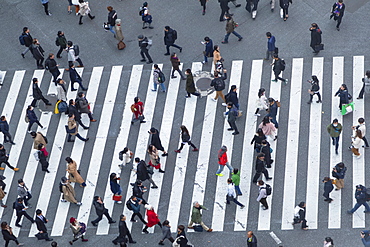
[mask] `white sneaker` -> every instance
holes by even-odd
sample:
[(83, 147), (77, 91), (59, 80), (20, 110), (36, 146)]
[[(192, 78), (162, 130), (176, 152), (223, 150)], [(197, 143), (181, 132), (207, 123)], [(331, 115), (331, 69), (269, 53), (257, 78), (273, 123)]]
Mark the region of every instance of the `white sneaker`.
[(212, 101), (217, 102), (217, 100), (213, 98), (212, 99), (211, 97)]
[(222, 106), (227, 106), (227, 104), (226, 103), (222, 103)]
[(255, 10), (256, 11), (252, 11), (252, 18), (255, 19), (256, 17), (257, 11)]
[(202, 64), (205, 64), (206, 62), (207, 61), (202, 61)]
[(122, 204), (122, 201), (116, 201), (117, 204)]
[(258, 113), (256, 114), (254, 114), (254, 116), (258, 116), (259, 118), (260, 114)]
[(83, 204), (81, 202), (77, 202), (77, 205), (80, 206)]
[(67, 200), (63, 199), (61, 199), (61, 202), (67, 202)]
[(280, 12), (280, 17), (283, 18), (283, 9), (281, 7)]

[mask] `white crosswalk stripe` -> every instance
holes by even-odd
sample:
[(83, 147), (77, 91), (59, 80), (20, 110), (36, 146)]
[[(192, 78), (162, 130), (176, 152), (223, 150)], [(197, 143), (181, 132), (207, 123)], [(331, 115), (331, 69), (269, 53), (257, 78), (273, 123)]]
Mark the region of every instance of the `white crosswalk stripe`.
[[(65, 124), (68, 118), (65, 114), (56, 115), (51, 112), (38, 114), (41, 124), (48, 127), (44, 130), (36, 129), (46, 135), (56, 131), (54, 136), (48, 136), (49, 166), (50, 173), (45, 173), (37, 183), (35, 178), (41, 171), (40, 166), (33, 156), (32, 138), (27, 134), (27, 124), (24, 120), (25, 110), (32, 100), (32, 87), (31, 78), (39, 78), (39, 85), (50, 83), (42, 86), (47, 94), (56, 94), (56, 87), (44, 70), (36, 70), (29, 73), (24, 70), (12, 72), (2, 71), (4, 84), (0, 89), (0, 94), (6, 98), (4, 105), (0, 105), (1, 113), (7, 117), (16, 145), (7, 148), (10, 164), (21, 169), (18, 173), (6, 168), (4, 172), (7, 194), (3, 200), (9, 207), (5, 209), (0, 207), (1, 218), (9, 221), (16, 236), (25, 234), (32, 238), (37, 231), (36, 226), (23, 219), (23, 228), (14, 227), (16, 216), (11, 207), (16, 198), (17, 180), (22, 177), (29, 189), (41, 190), (39, 194), (34, 194), (31, 203), (33, 207), (27, 211), (33, 217), (36, 209), (40, 208), (49, 220), (50, 236), (60, 236), (69, 233), (69, 218), (74, 217), (90, 225), (90, 221), (96, 218), (95, 210), (92, 204), (93, 197), (98, 194), (103, 198), (106, 207), (114, 219), (118, 219), (117, 212), (125, 214), (129, 220), (132, 214), (126, 207), (125, 203), (132, 195), (132, 184), (136, 179), (136, 174), (131, 169), (132, 164), (119, 168), (118, 152), (127, 146), (136, 146), (133, 156), (148, 161), (147, 149), (150, 138), (148, 131), (151, 127), (159, 128), (162, 144), (170, 157), (161, 157), (161, 166), (167, 173), (160, 173), (156, 170), (152, 177), (159, 189), (149, 189), (143, 196), (154, 207), (161, 221), (169, 219), (174, 233), (178, 224), (188, 225), (190, 218), (192, 205), (195, 200), (211, 210), (206, 213), (204, 224), (216, 231), (224, 231), (232, 220), (233, 231), (245, 231), (251, 227), (258, 230), (292, 230), (294, 208), (301, 200), (305, 200), (307, 207), (306, 218), (310, 229), (339, 229), (346, 212), (344, 198), (356, 203), (353, 193), (357, 184), (366, 185), (365, 170), (365, 149), (360, 149), (361, 158), (352, 158), (346, 177), (350, 182), (346, 183), (345, 190), (333, 191), (330, 196), (334, 200), (329, 204), (323, 201), (323, 169), (328, 177), (334, 165), (340, 163), (351, 140), (340, 138), (338, 156), (325, 127), (336, 117), (341, 124), (349, 119), (354, 125), (360, 117), (365, 117), (365, 102), (354, 97), (355, 111), (344, 118), (338, 109), (338, 98), (333, 96), (344, 80), (345, 71), (352, 72), (353, 86), (348, 89), (355, 96), (361, 89), (365, 66), (365, 56), (354, 56), (350, 59), (339, 56), (331, 58), (315, 57), (311, 60), (300, 58), (285, 60), (288, 65), (283, 77), (290, 79), (288, 84), (263, 80), (275, 78), (271, 68), (261, 60), (253, 60), (250, 64), (243, 60), (231, 61), (225, 95), (232, 85), (237, 85), (240, 108), (244, 113), (236, 122), (240, 135), (232, 136), (227, 119), (220, 117), (225, 108), (220, 106), (221, 102), (213, 102), (214, 93), (204, 98), (191, 97), (185, 100), (185, 80), (170, 77), (168, 65), (159, 65), (170, 79), (166, 80), (167, 92), (153, 92), (153, 68), (145, 69), (143, 65), (82, 68), (77, 69), (88, 84), (87, 98), (91, 104), (91, 111), (95, 111), (98, 122), (90, 125), (90, 130), (78, 129), (82, 137), (90, 137), (88, 144), (77, 139), (72, 145), (66, 142)], [(270, 140), (274, 162), (268, 173), (274, 179), (267, 182), (274, 190), (267, 200), (270, 209), (264, 211), (257, 200), (258, 187), (251, 182), (255, 171), (256, 152), (250, 142), (262, 120), (254, 115), (258, 91), (262, 87), (268, 88), (266, 95), (280, 101), (282, 105), (278, 111), (277, 121), (287, 128), (280, 128), (277, 141)], [(82, 188), (73, 184), (78, 195), (77, 200), (82, 202), (81, 207), (60, 201), (58, 185), (61, 177), (66, 175), (64, 158), (69, 156), (81, 167), (87, 186)], [(217, 155), (220, 145), (227, 145), (229, 163), (241, 172), (240, 188), (243, 194), (237, 200), (246, 206), (242, 209), (232, 204), (226, 206), (227, 180), (232, 175), (226, 166), (222, 173), (224, 177), (214, 177), (218, 166)], [(316, 95), (309, 106), (305, 101), (309, 84), (305, 81), (315, 74), (320, 82), (320, 92), (326, 105), (316, 102)], [(142, 97), (145, 105), (144, 115), (146, 123), (130, 125), (132, 114), (130, 107), (135, 96)], [(181, 140), (178, 136), (180, 124), (187, 127), (200, 152), (192, 152), (187, 144), (179, 154), (172, 152), (179, 147)], [(123, 204), (119, 205), (112, 200), (109, 177), (113, 171), (126, 179), (119, 181), (123, 191)], [(107, 235), (117, 228), (104, 217), (97, 228), (88, 228), (98, 235)], [(353, 229), (366, 227), (364, 209), (360, 208), (350, 218)], [(192, 72), (202, 70), (203, 65), (197, 61), (191, 64)], [(128, 229), (136, 231), (141, 223), (133, 224), (127, 220)], [(329, 63), (333, 64), (329, 77), (324, 72), (324, 67)], [(77, 92), (71, 92), (69, 86), (67, 99), (75, 99)], [(307, 144), (304, 158), (300, 146), (303, 139)], [(318, 214), (323, 207), (328, 207), (328, 215)], [(284, 173), (278, 173), (279, 165), (284, 160)], [(86, 124), (90, 120), (86, 114), (82, 114), (82, 121)], [(302, 175), (302, 158), (308, 163)], [(22, 86), (28, 89), (27, 94), (19, 93)], [(148, 229), (150, 233), (160, 231), (153, 227)], [(106, 155), (105, 149), (111, 149), (112, 156)], [(323, 153), (323, 149), (330, 146), (330, 152)], [(326, 155), (331, 162), (321, 162)], [(343, 126), (346, 133), (350, 132), (349, 126)], [(302, 116), (306, 116), (310, 121), (301, 121)], [(352, 71), (343, 68), (352, 64)], [(61, 70), (60, 78), (68, 76)], [(163, 112), (156, 109), (160, 102)], [(191, 189), (183, 187), (190, 182)], [(242, 153), (234, 152), (239, 147)], [(191, 164), (194, 155), (196, 164)], [(330, 100), (323, 97), (330, 94)], [(180, 64), (181, 69), (188, 68)], [(131, 75), (126, 79), (127, 71)], [(191, 133), (200, 133), (197, 137)], [(299, 181), (304, 175), (305, 181)], [(120, 119), (118, 123), (112, 119)]]

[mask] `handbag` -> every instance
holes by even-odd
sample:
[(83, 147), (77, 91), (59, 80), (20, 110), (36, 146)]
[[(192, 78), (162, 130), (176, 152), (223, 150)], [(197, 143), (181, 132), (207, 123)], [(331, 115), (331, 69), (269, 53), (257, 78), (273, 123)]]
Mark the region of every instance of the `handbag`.
[(118, 50), (123, 50), (126, 46), (126, 45), (122, 40), (118, 42), (117, 46)]
[(153, 166), (149, 166), (151, 165), (147, 166), (147, 170), (150, 175), (153, 175), (154, 173)]
[(200, 225), (198, 224), (193, 226), (194, 231), (199, 232), (203, 232), (203, 227)]
[(48, 233), (44, 232), (43, 233), (39, 233), (35, 234), (35, 237), (39, 240), (48, 239)]
[(27, 115), (25, 117), (25, 122), (28, 123), (29, 123), (30, 120), (29, 119)]
[(316, 45), (315, 46), (315, 51), (317, 52), (323, 50), (324, 50), (324, 44), (318, 44)]
[(82, 222), (79, 222), (79, 223), (81, 227), (79, 231), (81, 234), (82, 234), (86, 232), (86, 224)]
[(76, 127), (71, 129), (69, 129), (68, 125), (65, 125), (66, 131), (68, 134), (75, 133), (76, 129)]
[(121, 201), (122, 199), (122, 195), (120, 195), (114, 194), (112, 198), (114, 201)]
[(109, 30), (110, 28), (108, 24), (104, 22), (103, 24), (103, 28), (106, 30)]

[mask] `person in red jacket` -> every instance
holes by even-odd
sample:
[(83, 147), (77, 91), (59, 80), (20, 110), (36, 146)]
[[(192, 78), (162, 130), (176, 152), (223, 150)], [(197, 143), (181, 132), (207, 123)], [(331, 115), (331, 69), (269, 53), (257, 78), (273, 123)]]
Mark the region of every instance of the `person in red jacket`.
[(153, 206), (152, 206), (148, 204), (145, 205), (147, 218), (147, 223), (145, 227), (142, 231), (143, 233), (148, 234), (149, 232), (147, 230), (148, 228), (156, 225), (157, 223), (162, 229), (162, 224), (161, 224), (157, 214), (155, 212)]
[(139, 97), (135, 97), (134, 99), (134, 103), (131, 107), (131, 111), (134, 113), (134, 117), (131, 122), (131, 124), (135, 124), (133, 123), (140, 120), (140, 123), (144, 123), (147, 121), (144, 121), (145, 118), (143, 114), (144, 109), (144, 105), (143, 102), (141, 102)]
[(220, 150), (218, 152), (218, 158), (219, 168), (216, 173), (217, 176), (223, 176), (222, 172), (225, 166), (227, 166), (231, 172), (233, 171), (233, 167), (229, 164), (227, 156), (227, 148), (226, 146), (222, 146)]

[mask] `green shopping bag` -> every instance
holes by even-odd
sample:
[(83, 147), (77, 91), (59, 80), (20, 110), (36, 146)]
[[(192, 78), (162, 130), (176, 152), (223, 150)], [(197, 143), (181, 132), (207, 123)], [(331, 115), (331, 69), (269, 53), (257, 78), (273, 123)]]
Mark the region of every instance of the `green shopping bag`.
[(354, 111), (354, 102), (352, 102), (348, 104), (343, 104), (342, 107), (341, 114), (344, 115), (345, 115)]

